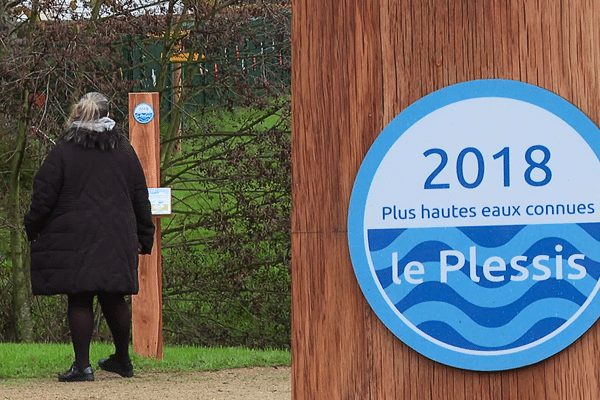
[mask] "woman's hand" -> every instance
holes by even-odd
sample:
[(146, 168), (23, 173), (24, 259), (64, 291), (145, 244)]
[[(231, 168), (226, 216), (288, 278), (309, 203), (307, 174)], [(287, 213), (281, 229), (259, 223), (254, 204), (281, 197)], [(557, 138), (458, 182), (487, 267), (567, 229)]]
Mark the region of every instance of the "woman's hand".
[(140, 243), (138, 246), (138, 253), (141, 253), (142, 249), (142, 245)]

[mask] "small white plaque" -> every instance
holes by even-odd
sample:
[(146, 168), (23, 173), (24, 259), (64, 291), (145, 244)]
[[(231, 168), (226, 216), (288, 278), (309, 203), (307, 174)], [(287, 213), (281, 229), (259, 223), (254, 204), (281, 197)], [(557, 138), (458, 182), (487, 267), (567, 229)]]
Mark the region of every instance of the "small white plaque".
[(148, 188), (149, 198), (151, 203), (152, 215), (169, 215), (172, 213), (171, 208), (171, 188)]

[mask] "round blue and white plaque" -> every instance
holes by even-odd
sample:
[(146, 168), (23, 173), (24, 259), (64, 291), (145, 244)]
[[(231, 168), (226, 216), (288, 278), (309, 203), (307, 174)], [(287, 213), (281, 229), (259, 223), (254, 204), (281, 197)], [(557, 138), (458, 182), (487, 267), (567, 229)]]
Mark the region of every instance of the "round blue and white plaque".
[(134, 119), (138, 122), (142, 124), (146, 124), (152, 121), (154, 117), (154, 111), (153, 107), (149, 104), (145, 103), (140, 103), (135, 106), (133, 113)]
[(349, 208), (348, 237), (354, 271), (367, 301), (384, 324), (402, 341), (426, 357), (454, 367), (484, 371), (505, 370), (529, 365), (550, 357), (570, 345), (590, 328), (600, 316), (600, 189), (600, 131), (578, 108), (551, 92), (529, 84), (504, 80), (481, 80), (457, 84), (432, 93), (408, 107), (385, 128), (369, 150), (356, 177)]

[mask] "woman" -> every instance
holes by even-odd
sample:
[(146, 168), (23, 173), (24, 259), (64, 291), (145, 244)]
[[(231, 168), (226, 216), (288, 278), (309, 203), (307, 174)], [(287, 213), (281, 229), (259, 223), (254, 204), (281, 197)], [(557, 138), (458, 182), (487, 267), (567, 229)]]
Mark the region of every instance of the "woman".
[(59, 381), (93, 381), (94, 377), (89, 358), (89, 349), (94, 327), (93, 298), (97, 297), (114, 339), (115, 353), (108, 358), (99, 361), (99, 368), (128, 377), (133, 376), (133, 368), (129, 355), (131, 316), (125, 295), (138, 293), (138, 254), (150, 254), (153, 244), (154, 228), (145, 176), (138, 158), (122, 131), (109, 116), (108, 99), (102, 94), (93, 92), (85, 95), (73, 108), (65, 130), (43, 163), (34, 180), (34, 189), (30, 209), (25, 218), (25, 230), (31, 243), (31, 278), (33, 293), (37, 295), (68, 294), (68, 319), (76, 360), (67, 372), (59, 376)]

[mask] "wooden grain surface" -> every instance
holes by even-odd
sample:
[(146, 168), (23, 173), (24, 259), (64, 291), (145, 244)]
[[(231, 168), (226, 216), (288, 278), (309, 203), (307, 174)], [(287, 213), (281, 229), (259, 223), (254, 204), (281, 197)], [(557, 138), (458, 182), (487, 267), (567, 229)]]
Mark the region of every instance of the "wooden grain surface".
[(598, 99), (600, 58), (600, 0), (368, 0), (294, 0), (292, 15), (292, 334), (293, 399), (537, 399), (600, 399), (599, 329), (597, 324), (567, 349), (536, 365), (505, 372), (486, 373), (467, 371), (444, 366), (419, 355), (391, 334), (373, 313), (361, 293), (352, 268), (348, 249), (346, 220), (353, 181), (367, 150), (386, 124), (410, 104), (435, 90), (467, 80), (495, 78), (518, 80), (545, 88), (569, 100), (597, 124), (600, 120)]
[[(133, 350), (137, 354), (162, 360), (163, 352), (162, 311), (162, 276), (161, 253), (160, 217), (153, 217), (153, 221), (156, 227), (152, 255), (140, 255), (139, 259), (138, 272), (140, 288), (139, 294), (132, 296), (132, 324)], [(129, 115), (130, 141), (136, 152), (144, 169), (148, 188), (156, 188), (160, 186), (160, 169), (159, 106), (159, 96), (157, 92), (151, 93), (129, 93)], [(154, 119), (147, 124), (141, 124), (133, 118), (133, 110), (139, 103), (146, 103), (152, 106), (155, 111)]]

